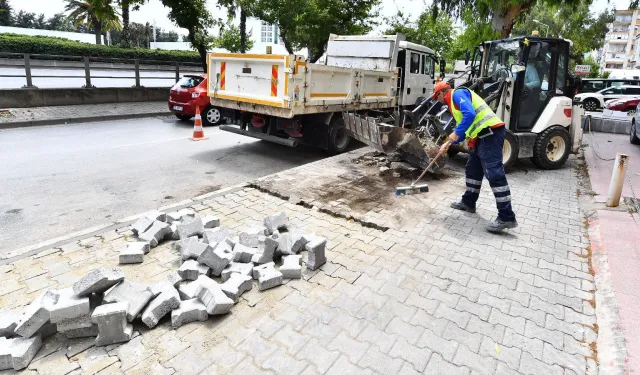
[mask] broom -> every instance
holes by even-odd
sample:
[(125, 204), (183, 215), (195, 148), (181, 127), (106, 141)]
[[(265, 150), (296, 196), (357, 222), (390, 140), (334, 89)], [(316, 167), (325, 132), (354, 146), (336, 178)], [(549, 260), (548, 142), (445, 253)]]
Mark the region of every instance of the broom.
[(426, 174), (429, 169), (433, 166), (440, 156), (446, 152), (447, 147), (444, 145), (450, 145), (451, 141), (447, 140), (440, 149), (438, 153), (424, 170), (420, 176), (409, 186), (404, 186), (396, 187), (395, 194), (397, 196), (406, 195), (410, 195), (423, 193), (429, 191), (428, 184), (424, 184), (416, 185), (417, 182)]

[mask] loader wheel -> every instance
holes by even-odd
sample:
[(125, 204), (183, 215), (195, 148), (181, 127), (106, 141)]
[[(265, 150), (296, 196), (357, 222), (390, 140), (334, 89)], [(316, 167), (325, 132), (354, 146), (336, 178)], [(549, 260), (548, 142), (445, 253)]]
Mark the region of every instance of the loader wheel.
[(333, 155), (338, 154), (345, 152), (350, 143), (351, 139), (344, 125), (344, 121), (342, 117), (338, 117), (332, 124), (329, 135), (329, 143), (328, 152)]
[(540, 168), (548, 170), (557, 169), (563, 166), (569, 156), (570, 150), (570, 143), (568, 131), (561, 127), (552, 127), (539, 134), (534, 145), (534, 154), (532, 161)]
[(509, 168), (515, 163), (518, 158), (519, 146), (518, 142), (513, 134), (507, 131), (505, 137), (503, 145), (503, 164), (505, 169)]

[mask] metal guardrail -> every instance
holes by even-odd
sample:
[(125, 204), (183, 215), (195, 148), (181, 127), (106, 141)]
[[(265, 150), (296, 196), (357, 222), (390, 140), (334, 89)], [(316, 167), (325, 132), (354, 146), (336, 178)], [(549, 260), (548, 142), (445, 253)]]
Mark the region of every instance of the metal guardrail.
[[(22, 53), (0, 53), (0, 58), (23, 58), (25, 74), (0, 74), (0, 77), (14, 78), (23, 76), (26, 80), (26, 85), (22, 88), (37, 88), (33, 84), (33, 78), (80, 78), (83, 76), (75, 75), (33, 75), (31, 63), (34, 60), (76, 61), (83, 62), (85, 83), (82, 88), (90, 88), (94, 87), (91, 82), (91, 78), (128, 79), (134, 79), (135, 83), (133, 87), (143, 87), (140, 83), (141, 79), (172, 79), (178, 82), (180, 78), (181, 67), (195, 67), (199, 69), (202, 65), (195, 63), (172, 61), (151, 60), (139, 59), (123, 59), (103, 57), (73, 56), (63, 55), (20, 54)], [(108, 62), (134, 65), (134, 76), (117, 76), (91, 75), (91, 61), (97, 62)], [(155, 72), (175, 72), (175, 77), (148, 76), (140, 77), (140, 67), (141, 63), (146, 64), (152, 63), (157, 65), (172, 66), (172, 69), (154, 69)], [(116, 70), (131, 71), (131, 67), (110, 67), (109, 70)], [(94, 67), (94, 69), (104, 69), (106, 68)], [(39, 67), (39, 69), (47, 67)]]

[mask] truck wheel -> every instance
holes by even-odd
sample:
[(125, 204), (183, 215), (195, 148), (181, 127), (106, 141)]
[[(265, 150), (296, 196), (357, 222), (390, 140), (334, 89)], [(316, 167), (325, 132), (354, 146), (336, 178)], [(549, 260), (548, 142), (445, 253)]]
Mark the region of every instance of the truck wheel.
[(503, 145), (503, 164), (505, 169), (509, 168), (515, 163), (518, 158), (519, 149), (519, 145), (517, 140), (513, 134), (507, 131), (505, 137)]
[(595, 99), (586, 99), (584, 102), (583, 106), (586, 111), (591, 111), (591, 112), (595, 111), (599, 108), (599, 104), (597, 100)]
[(329, 135), (329, 145), (328, 149), (329, 153), (333, 155), (338, 154), (345, 152), (351, 140), (351, 138), (348, 133), (344, 125), (344, 121), (342, 117), (338, 117), (332, 124)]
[(222, 116), (220, 110), (216, 107), (210, 105), (206, 107), (201, 116), (203, 125), (208, 126), (212, 126), (220, 124), (222, 121)]
[(540, 168), (549, 170), (561, 168), (569, 156), (570, 150), (570, 143), (568, 131), (561, 127), (552, 127), (539, 134), (534, 145), (534, 154), (532, 161)]

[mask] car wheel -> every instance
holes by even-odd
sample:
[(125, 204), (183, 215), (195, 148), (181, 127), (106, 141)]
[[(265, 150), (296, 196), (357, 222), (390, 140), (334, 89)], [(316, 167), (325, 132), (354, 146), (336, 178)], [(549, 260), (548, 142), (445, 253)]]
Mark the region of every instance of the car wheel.
[(636, 109), (634, 108), (632, 108), (627, 111), (627, 112), (629, 116), (634, 116), (636, 112)]
[(518, 158), (519, 149), (517, 140), (513, 134), (507, 131), (505, 137), (503, 145), (503, 164), (505, 169), (507, 169), (515, 163)]
[(328, 150), (331, 155), (339, 154), (345, 152), (351, 140), (351, 138), (344, 124), (344, 119), (340, 115), (336, 120), (332, 122), (331, 128), (329, 132), (329, 146)]
[(183, 121), (187, 121), (191, 119), (194, 116), (181, 114), (176, 113), (175, 116), (179, 119)]
[(599, 108), (599, 104), (597, 100), (595, 99), (587, 99), (583, 102), (583, 106), (586, 111), (591, 111), (591, 112), (595, 111)]
[(538, 135), (534, 145), (534, 154), (532, 161), (540, 168), (548, 170), (557, 169), (563, 166), (569, 156), (570, 150), (570, 144), (569, 135), (566, 129), (557, 126), (548, 129)]
[(640, 138), (638, 137), (636, 123), (635, 124), (635, 119), (633, 119), (631, 124), (630, 131), (630, 143), (636, 145), (640, 145)]
[(211, 106), (207, 106), (203, 112), (202, 119), (203, 125), (210, 126), (219, 125), (222, 121), (222, 116), (220, 111), (217, 107)]

